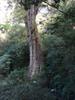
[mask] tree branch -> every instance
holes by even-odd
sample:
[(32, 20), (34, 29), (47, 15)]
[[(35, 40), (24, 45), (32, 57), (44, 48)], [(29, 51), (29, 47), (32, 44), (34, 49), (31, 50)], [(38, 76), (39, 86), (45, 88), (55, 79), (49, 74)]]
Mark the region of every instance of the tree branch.
[(45, 1), (43, 2), (57, 10), (65, 15), (66, 15), (66, 13), (56, 7)]

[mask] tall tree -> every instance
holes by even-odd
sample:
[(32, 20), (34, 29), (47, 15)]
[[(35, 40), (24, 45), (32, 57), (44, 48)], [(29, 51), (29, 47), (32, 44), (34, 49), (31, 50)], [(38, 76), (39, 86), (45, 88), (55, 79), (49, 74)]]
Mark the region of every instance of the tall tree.
[(40, 2), (40, 0), (19, 0), (18, 2), (23, 6), (24, 6), (25, 11), (26, 9), (25, 23), (25, 24), (27, 28), (28, 39), (29, 45), (30, 56), (29, 71), (28, 75), (32, 80), (33, 77), (38, 75), (38, 72), (39, 74), (43, 65), (43, 61), (42, 57), (43, 59), (42, 55), (40, 41), (38, 32), (36, 22), (36, 17), (38, 10), (38, 5)]
[[(40, 73), (43, 65), (43, 59), (41, 49), (40, 40), (37, 28), (36, 22), (35, 19), (36, 21), (36, 16), (38, 11), (38, 7), (41, 2), (43, 2), (48, 3), (45, 1), (50, 1), (48, 0), (17, 0), (18, 3), (23, 6), (25, 11), (26, 11), (25, 18), (25, 24), (27, 28), (28, 40), (29, 44), (30, 58), (29, 69), (29, 73), (28, 74), (31, 79), (35, 76), (39, 75), (37, 74)], [(58, 1), (54, 3), (59, 3), (60, 1), (61, 0), (57, 0)], [(55, 1), (56, 1), (56, 0), (52, 0)]]
[(37, 28), (36, 22), (35, 21), (38, 8), (39, 7), (35, 7), (35, 5), (31, 5), (30, 9), (27, 11), (27, 16), (26, 14), (25, 22), (27, 27), (28, 37), (29, 44), (30, 56), (29, 72), (29, 77), (31, 77), (31, 78), (36, 74), (37, 76), (38, 72), (42, 71), (41, 70), (42, 65), (43, 67), (42, 63), (43, 65), (42, 58), (42, 53), (41, 55), (42, 51), (41, 53), (41, 47), (38, 33)]
[[(35, 76), (39, 75), (37, 74), (40, 73), (41, 70), (43, 65), (43, 59), (41, 49), (40, 40), (37, 28), (36, 22), (35, 19), (36, 21), (36, 16), (38, 11), (38, 7), (41, 2), (50, 1), (48, 0), (16, 0), (20, 3), (19, 4), (23, 6), (26, 12), (25, 20), (25, 24), (27, 28), (28, 39), (29, 43), (30, 58), (29, 69), (29, 73), (28, 74), (31, 79)], [(58, 1), (54, 3), (59, 3), (60, 1), (61, 0), (57, 0)], [(55, 0), (53, 0), (55, 1), (57, 1)]]

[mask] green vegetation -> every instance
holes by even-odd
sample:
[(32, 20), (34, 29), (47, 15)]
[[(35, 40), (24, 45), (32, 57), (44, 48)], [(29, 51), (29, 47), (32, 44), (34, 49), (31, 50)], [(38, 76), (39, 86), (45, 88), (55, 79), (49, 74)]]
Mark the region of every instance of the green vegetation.
[[(29, 50), (27, 37), (26, 30), (26, 26), (24, 29), (24, 26), (20, 25), (21, 21), (21, 16), (18, 16), (17, 24), (9, 25), (11, 24), (1, 24), (0, 27), (0, 31), (4, 34), (6, 34), (2, 32), (6, 32), (8, 35), (7, 41), (4, 41), (0, 43), (0, 67), (0, 100), (75, 100), (75, 4), (74, 6), (75, 1), (73, 1), (69, 2), (69, 0), (68, 1), (68, 3), (63, 10), (64, 14), (62, 14), (59, 12), (56, 13), (56, 16), (53, 14), (51, 19), (46, 23), (46, 28), (45, 32), (40, 33), (42, 50), (44, 65), (40, 75), (36, 78), (31, 80), (28, 79), (28, 75), (29, 57)], [(17, 13), (16, 10), (15, 13)]]

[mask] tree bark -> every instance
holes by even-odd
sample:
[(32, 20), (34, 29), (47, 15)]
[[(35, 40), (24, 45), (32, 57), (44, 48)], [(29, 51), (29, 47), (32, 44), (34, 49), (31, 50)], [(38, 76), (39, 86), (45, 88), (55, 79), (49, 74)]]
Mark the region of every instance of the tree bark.
[(37, 76), (40, 72), (43, 65), (42, 55), (40, 41), (37, 28), (36, 22), (36, 18), (38, 7), (34, 6), (36, 5), (31, 5), (30, 9), (27, 10), (27, 12), (25, 20), (27, 29), (28, 39), (29, 44), (30, 58), (29, 71), (28, 75), (31, 79), (35, 76)]

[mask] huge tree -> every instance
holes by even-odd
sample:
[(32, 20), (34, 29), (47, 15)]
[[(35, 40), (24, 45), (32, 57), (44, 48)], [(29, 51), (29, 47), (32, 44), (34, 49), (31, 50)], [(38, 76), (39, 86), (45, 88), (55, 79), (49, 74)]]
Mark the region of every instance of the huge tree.
[(25, 20), (25, 24), (27, 29), (28, 40), (29, 46), (30, 55), (30, 59), (29, 68), (28, 75), (32, 80), (33, 77), (38, 75), (38, 72), (39, 74), (43, 65), (43, 61), (42, 57), (43, 59), (42, 55), (40, 41), (38, 32), (36, 22), (36, 16), (38, 12), (38, 6), (40, 2), (41, 4), (40, 0), (19, 0), (19, 2), (18, 0), (19, 4), (21, 4), (24, 8), (26, 12)]
[[(17, 0), (18, 3), (23, 6), (25, 11), (26, 11), (25, 18), (25, 24), (27, 29), (28, 41), (29, 45), (30, 57), (29, 69), (28, 73), (29, 71), (28, 75), (31, 79), (35, 76), (37, 76), (41, 71), (43, 64), (42, 50), (41, 49), (40, 40), (37, 28), (36, 21), (36, 16), (38, 12), (38, 8), (40, 3), (44, 2), (47, 3), (47, 0)], [(52, 0), (56, 3), (59, 3), (61, 1), (59, 0)]]

